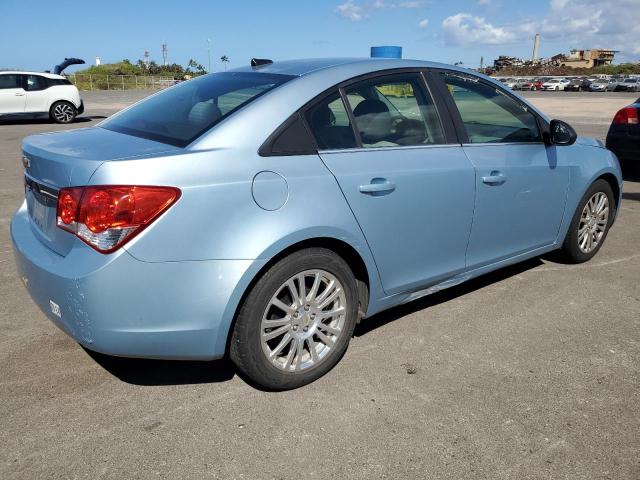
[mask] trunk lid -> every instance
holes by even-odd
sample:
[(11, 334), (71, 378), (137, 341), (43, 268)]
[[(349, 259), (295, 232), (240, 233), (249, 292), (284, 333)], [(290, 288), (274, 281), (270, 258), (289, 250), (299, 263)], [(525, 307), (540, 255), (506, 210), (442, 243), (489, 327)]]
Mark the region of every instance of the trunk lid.
[(105, 161), (114, 161), (144, 156), (151, 156), (178, 150), (180, 148), (153, 141), (131, 136), (96, 127), (36, 135), (26, 137), (22, 144), (25, 167), (25, 195), (33, 230), (41, 241), (55, 252), (63, 256), (67, 254), (75, 241), (75, 236), (56, 227), (56, 211), (58, 190), (65, 187), (87, 185), (96, 169)]

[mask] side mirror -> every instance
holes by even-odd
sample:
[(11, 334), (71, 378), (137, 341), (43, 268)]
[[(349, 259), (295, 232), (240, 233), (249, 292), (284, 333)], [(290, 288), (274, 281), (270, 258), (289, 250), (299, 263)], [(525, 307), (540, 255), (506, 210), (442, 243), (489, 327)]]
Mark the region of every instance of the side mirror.
[(563, 121), (554, 119), (550, 122), (549, 137), (549, 143), (554, 145), (563, 146), (573, 145), (577, 138), (577, 134), (573, 128), (567, 123)]

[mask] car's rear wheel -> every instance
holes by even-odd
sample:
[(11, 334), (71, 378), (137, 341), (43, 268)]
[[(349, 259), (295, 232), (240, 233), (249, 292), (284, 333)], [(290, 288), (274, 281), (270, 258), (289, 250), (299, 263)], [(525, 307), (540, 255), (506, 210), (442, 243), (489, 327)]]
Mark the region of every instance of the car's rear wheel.
[(54, 103), (51, 107), (50, 112), (50, 116), (51, 120), (57, 123), (64, 124), (72, 123), (77, 115), (77, 110), (74, 105), (69, 102), (63, 101), (59, 101)]
[(276, 263), (259, 279), (246, 298), (238, 314), (230, 345), (230, 357), (242, 373), (263, 387), (274, 390), (292, 389), (310, 383), (328, 372), (339, 360), (346, 350), (356, 324), (358, 309), (356, 280), (346, 261), (329, 250), (321, 248), (310, 248), (293, 253)]
[(570, 226), (562, 248), (566, 259), (573, 263), (581, 263), (589, 260), (596, 254), (603, 244), (614, 217), (615, 211), (615, 200), (611, 186), (607, 181), (600, 179), (591, 185), (579, 203)]

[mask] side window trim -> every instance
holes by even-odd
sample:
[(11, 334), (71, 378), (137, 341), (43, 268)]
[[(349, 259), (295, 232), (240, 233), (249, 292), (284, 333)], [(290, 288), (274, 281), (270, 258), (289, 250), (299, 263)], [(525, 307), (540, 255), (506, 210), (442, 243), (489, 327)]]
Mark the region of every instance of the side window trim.
[[(394, 148), (394, 149), (407, 147), (420, 148), (448, 145), (448, 140), (441, 116), (441, 112), (438, 109), (433, 96), (425, 81), (423, 74), (423, 69), (411, 69), (403, 71), (388, 71), (378, 72), (368, 75), (364, 78), (353, 81), (346, 82), (339, 90), (344, 93), (343, 100), (350, 113), (350, 120), (356, 134), (356, 139), (358, 143), (358, 148), (364, 148), (361, 135), (356, 122), (349, 102), (346, 95), (346, 88), (365, 82), (376, 82), (387, 77), (394, 77), (400, 75), (414, 76), (416, 81), (416, 86), (419, 91), (414, 93), (417, 101), (420, 95), (425, 100), (431, 99), (437, 116), (439, 125), (442, 132), (445, 136), (445, 142), (441, 143), (418, 145), (405, 145), (378, 147), (376, 148), (385, 149)], [(422, 118), (426, 127), (427, 120), (421, 111)]]
[[(425, 81), (424, 77), (425, 67), (409, 67), (372, 72), (348, 79), (335, 85), (321, 93), (305, 104), (299, 110), (309, 131), (311, 130), (306, 118), (306, 112), (321, 102), (328, 96), (338, 91), (350, 120), (358, 146), (352, 148), (342, 149), (330, 149), (324, 150), (318, 149), (318, 151), (337, 151), (363, 149), (360, 136), (355, 125), (353, 114), (344, 94), (344, 89), (350, 85), (375, 78), (403, 74), (416, 73), (423, 79), (419, 81), (423, 85)], [(440, 104), (437, 99), (437, 95), (433, 95), (431, 89), (422, 86), (425, 94), (431, 95), (431, 96), (445, 134), (446, 143), (432, 145), (416, 146), (387, 147), (390, 148), (427, 148), (440, 147), (453, 145), (461, 143), (451, 134), (450, 125), (447, 129), (447, 121), (451, 121), (451, 116), (439, 108)]]
[(441, 89), (437, 78), (433, 77), (432, 69), (421, 70), (421, 75), (423, 86), (432, 99), (438, 115), (442, 129), (445, 135), (446, 144), (453, 145), (462, 143), (455, 124), (454, 116), (450, 110), (446, 95), (444, 95)]
[(344, 86), (340, 86), (338, 90), (343, 105), (346, 110), (353, 132), (356, 142), (356, 146), (355, 148), (359, 149), (363, 148), (362, 138), (359, 130), (356, 125), (355, 117), (353, 111), (349, 102), (347, 96)]
[[(273, 131), (265, 141), (259, 148), (258, 153), (260, 157), (277, 156), (294, 156), (313, 155), (317, 154), (318, 148), (314, 136), (310, 131), (306, 121), (299, 110), (298, 110)], [(275, 149), (276, 143), (279, 139), (289, 128), (293, 126), (296, 122), (300, 122), (306, 133), (304, 141), (310, 143), (309, 148), (304, 147), (291, 152), (280, 152)]]

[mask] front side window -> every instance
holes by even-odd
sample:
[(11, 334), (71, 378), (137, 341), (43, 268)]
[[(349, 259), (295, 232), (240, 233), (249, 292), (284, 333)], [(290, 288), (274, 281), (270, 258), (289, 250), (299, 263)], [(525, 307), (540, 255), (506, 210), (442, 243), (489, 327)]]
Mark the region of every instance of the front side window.
[(263, 94), (290, 80), (294, 76), (259, 73), (231, 72), (222, 72), (203, 76), (185, 82), (166, 90), (143, 101), (104, 122), (101, 127), (114, 131), (183, 147), (192, 142), (220, 121)]
[(357, 144), (349, 117), (346, 109), (341, 98), (340, 94), (336, 91), (313, 106), (307, 111), (305, 116), (310, 129), (320, 150), (355, 148)]
[(47, 88), (47, 83), (45, 78), (38, 75), (26, 75), (26, 80), (25, 89), (28, 91), (35, 91), (42, 90)]
[(478, 78), (460, 74), (443, 74), (446, 85), (459, 111), (469, 139), (469, 143), (501, 143), (524, 142), (536, 142), (541, 140), (539, 129), (535, 116), (523, 105), (494, 86), (481, 82)]
[(20, 75), (16, 74), (0, 74), (0, 89), (9, 89), (22, 88), (21, 82)]
[(392, 75), (364, 81), (348, 87), (346, 93), (362, 142), (362, 146), (366, 148), (427, 145), (444, 143), (444, 133), (434, 103), (422, 86), (422, 79), (418, 73)]

